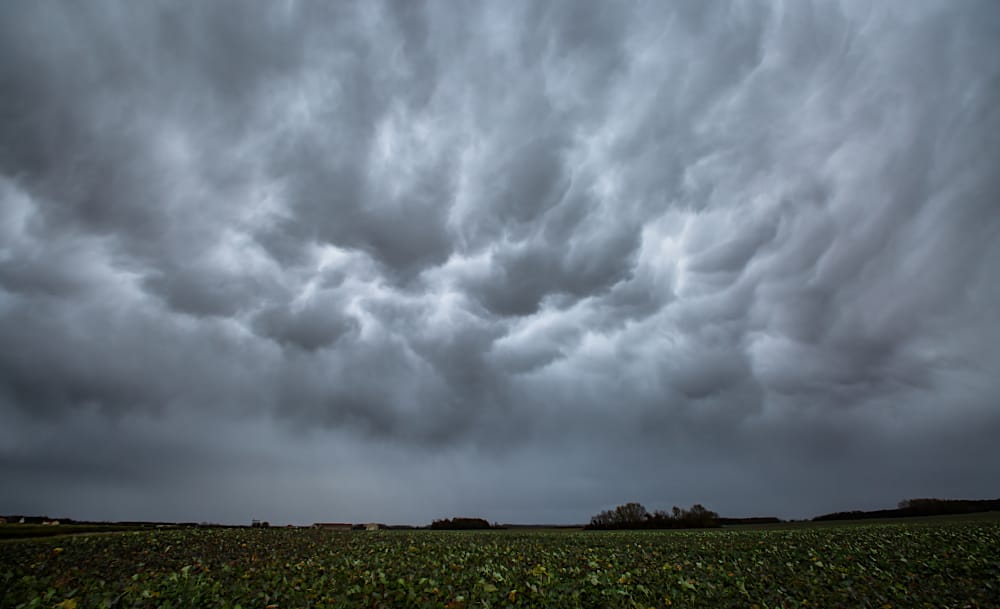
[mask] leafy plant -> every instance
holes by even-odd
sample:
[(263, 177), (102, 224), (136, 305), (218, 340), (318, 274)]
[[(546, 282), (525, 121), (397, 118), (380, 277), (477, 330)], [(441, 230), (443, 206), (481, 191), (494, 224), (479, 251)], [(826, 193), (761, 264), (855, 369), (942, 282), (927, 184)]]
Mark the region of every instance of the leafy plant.
[(530, 607), (984, 607), (1000, 605), (1000, 524), (993, 522), (950, 522), (933, 524), (854, 525), (816, 528), (577, 532), (517, 531), (379, 531), (363, 532), (271, 528), (158, 530), (0, 543), (0, 608), (216, 607), (220, 609), (318, 607), (411, 607), (415, 608)]

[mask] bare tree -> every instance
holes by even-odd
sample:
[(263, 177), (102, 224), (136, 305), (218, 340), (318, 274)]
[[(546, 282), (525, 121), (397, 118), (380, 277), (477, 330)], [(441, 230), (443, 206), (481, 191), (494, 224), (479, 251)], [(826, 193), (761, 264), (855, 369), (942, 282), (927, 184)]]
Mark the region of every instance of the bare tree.
[(636, 502), (632, 502), (618, 506), (615, 510), (615, 520), (617, 525), (622, 526), (630, 526), (642, 523), (648, 516), (648, 513), (644, 506)]
[(605, 510), (596, 515), (591, 518), (590, 527), (599, 529), (618, 528), (635, 528), (641, 525), (648, 519), (649, 515), (644, 506), (636, 502), (629, 503), (617, 506), (614, 510)]

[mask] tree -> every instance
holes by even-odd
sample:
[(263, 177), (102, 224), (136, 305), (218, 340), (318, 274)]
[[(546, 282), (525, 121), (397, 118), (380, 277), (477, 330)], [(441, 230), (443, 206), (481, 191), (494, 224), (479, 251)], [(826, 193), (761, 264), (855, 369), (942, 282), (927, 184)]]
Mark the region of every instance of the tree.
[(487, 529), (491, 528), (489, 522), (481, 518), (471, 518), (457, 517), (452, 519), (444, 518), (446, 519), (435, 520), (431, 523), (430, 528), (435, 529), (468, 530), (481, 529)]
[(641, 504), (633, 502), (621, 505), (612, 510), (605, 510), (592, 517), (588, 529), (629, 529), (648, 528), (652, 529), (673, 528), (694, 528), (715, 527), (719, 526), (718, 516), (716, 512), (709, 510), (699, 503), (686, 510), (675, 506), (670, 513), (663, 510), (658, 510), (651, 515)]
[(615, 513), (611, 510), (605, 510), (591, 518), (589, 528), (602, 529), (612, 528), (615, 523)]
[(717, 526), (718, 514), (707, 509), (700, 504), (694, 504), (686, 513), (685, 521), (691, 526), (704, 527), (708, 527)]
[(626, 504), (618, 506), (615, 510), (615, 516), (616, 524), (623, 527), (628, 527), (638, 525), (645, 521), (649, 515), (644, 506), (636, 502), (631, 502)]
[(589, 528), (599, 529), (622, 528), (637, 528), (642, 526), (648, 518), (649, 515), (644, 506), (636, 502), (629, 503), (617, 506), (614, 510), (605, 510), (592, 517)]

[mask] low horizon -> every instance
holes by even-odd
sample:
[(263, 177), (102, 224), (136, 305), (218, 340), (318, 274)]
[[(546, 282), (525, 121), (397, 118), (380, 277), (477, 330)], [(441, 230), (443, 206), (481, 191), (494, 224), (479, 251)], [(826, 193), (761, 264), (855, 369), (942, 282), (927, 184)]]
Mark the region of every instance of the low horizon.
[(243, 2), (14, 2), (0, 11), (0, 510), (116, 519), (309, 522), (330, 518), (401, 524), (469, 513), (496, 522), (579, 523), (626, 500), (657, 510), (700, 503), (721, 513), (800, 518), (847, 509), (881, 509), (909, 497), (990, 497), (1000, 479), (1000, 260), (1000, 3), (919, 1), (673, 2), (300, 2), (262, 3), (249, 12)]
[[(40, 518), (55, 521), (65, 520), (79, 522), (110, 523), (129, 523), (184, 524), (188, 523), (227, 526), (248, 526), (254, 523), (263, 522), (274, 527), (290, 526), (307, 527), (319, 524), (342, 524), (359, 525), (374, 523), (391, 527), (427, 527), (435, 521), (445, 519), (481, 519), (493, 525), (523, 527), (581, 527), (587, 525), (591, 518), (578, 522), (507, 522), (492, 520), (481, 515), (465, 514), (453, 514), (441, 516), (425, 523), (407, 522), (386, 522), (376, 519), (344, 520), (333, 518), (320, 519), (309, 522), (278, 522), (265, 517), (252, 517), (242, 522), (224, 522), (201, 519), (157, 520), (134, 518), (105, 519), (97, 518), (79, 518), (69, 514), (61, 514), (54, 516), (46, 513), (24, 514), (0, 513), (4, 517), (17, 516), (27, 518)], [(784, 518), (769, 514), (735, 515), (713, 510), (711, 506), (703, 506), (715, 512), (720, 519), (745, 520), (775, 518), (783, 522), (800, 522), (813, 520), (819, 517), (840, 514), (886, 511), (891, 511), (900, 508), (901, 504), (915, 499), (948, 502), (1000, 502), (999, 497), (963, 498), (928, 497), (924, 498), (909, 498), (901, 500), (892, 506), (864, 509), (854, 508), (834, 510), (818, 514), (793, 518)], [(659, 510), (666, 511), (678, 506), (647, 508), (652, 512)], [(942, 512), (942, 516), (953, 512)]]

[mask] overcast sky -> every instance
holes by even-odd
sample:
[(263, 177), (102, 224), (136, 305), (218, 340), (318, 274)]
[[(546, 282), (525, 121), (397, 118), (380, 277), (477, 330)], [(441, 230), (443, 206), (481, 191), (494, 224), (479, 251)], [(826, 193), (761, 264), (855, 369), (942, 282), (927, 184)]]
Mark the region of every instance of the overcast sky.
[(584, 522), (593, 514), (629, 500), (664, 509), (699, 502), (725, 515), (809, 516), (841, 509), (892, 507), (904, 497), (1000, 497), (1000, 2), (984, 1), (534, 2), (43, 2), (10, 0), (0, 9), (0, 511), (81, 518), (250, 522), (376, 521), (422, 524), (443, 516), (479, 516), (499, 522)]

